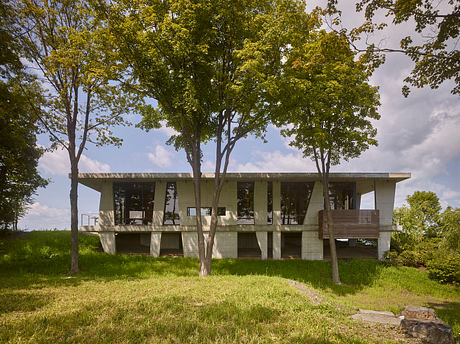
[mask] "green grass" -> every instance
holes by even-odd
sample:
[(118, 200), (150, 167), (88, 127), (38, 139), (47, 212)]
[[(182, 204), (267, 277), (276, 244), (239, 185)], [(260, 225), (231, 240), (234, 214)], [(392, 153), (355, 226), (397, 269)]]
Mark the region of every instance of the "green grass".
[[(213, 261), (213, 275), (208, 278), (197, 278), (198, 260), (186, 258), (156, 258), (132, 255), (109, 255), (95, 251), (99, 244), (96, 237), (80, 236), (80, 265), (82, 272), (73, 277), (67, 274), (69, 266), (70, 232), (51, 232), (35, 232), (16, 240), (0, 240), (0, 342), (13, 343), (69, 343), (143, 343), (298, 343), (393, 343), (405, 341), (404, 335), (394, 329), (381, 325), (366, 324), (349, 320), (358, 307), (399, 312), (404, 305), (420, 305), (434, 307), (438, 315), (452, 327), (458, 339), (460, 332), (460, 288), (449, 285), (442, 285), (429, 279), (425, 272), (410, 268), (388, 266), (373, 260), (340, 261), (340, 271), (343, 285), (337, 286), (331, 282), (329, 263), (296, 260), (268, 261), (222, 259)], [(286, 279), (293, 279), (310, 286), (323, 295), (326, 301), (320, 305), (313, 305), (308, 298), (289, 286)]]

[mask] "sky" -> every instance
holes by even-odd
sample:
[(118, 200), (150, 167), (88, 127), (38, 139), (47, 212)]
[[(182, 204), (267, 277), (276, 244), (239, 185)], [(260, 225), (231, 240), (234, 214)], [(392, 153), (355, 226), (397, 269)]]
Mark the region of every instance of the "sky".
[[(331, 172), (411, 172), (412, 178), (397, 184), (395, 200), (395, 207), (403, 205), (406, 197), (417, 190), (434, 191), (440, 199), (442, 206), (460, 207), (460, 97), (450, 94), (453, 83), (447, 82), (437, 89), (412, 89), (408, 98), (404, 98), (401, 92), (404, 78), (409, 75), (412, 65), (410, 59), (401, 54), (388, 54), (384, 65), (377, 70), (370, 80), (371, 84), (379, 87), (381, 103), (379, 110), (381, 120), (373, 122), (378, 131), (377, 137), (379, 145), (368, 150), (358, 158), (333, 167)], [(146, 132), (134, 127), (115, 128), (113, 132), (124, 140), (121, 149), (113, 146), (99, 147), (90, 144), (80, 160), (79, 172), (191, 172), (183, 151), (177, 152), (165, 143), (173, 132), (170, 128), (164, 126), (160, 129)], [(38, 167), (42, 176), (52, 181), (46, 188), (37, 190), (37, 194), (25, 217), (19, 221), (19, 228), (27, 230), (70, 229), (70, 203), (69, 198), (70, 182), (68, 175), (70, 170), (67, 153), (61, 149), (43, 154)], [(289, 140), (281, 137), (279, 129), (270, 126), (266, 138), (269, 143), (264, 143), (259, 139), (250, 136), (236, 145), (229, 167), (229, 172), (316, 172), (315, 166), (310, 160), (303, 158), (300, 152), (289, 146)], [(406, 34), (412, 34), (413, 23), (407, 23), (396, 26), (392, 25), (382, 33), (370, 38), (383, 46), (397, 48), (399, 40)], [(79, 213), (84, 214), (97, 214), (99, 206), (99, 193), (80, 184), (79, 191)], [(355, 12), (349, 1), (343, 1), (348, 6), (343, 8), (343, 26), (349, 27), (361, 21), (363, 17)], [(203, 172), (214, 172), (213, 144), (204, 147)], [(367, 195), (362, 202), (362, 208), (373, 208), (373, 195)], [(40, 136), (39, 143), (46, 146), (47, 136)], [(136, 116), (129, 116), (133, 122), (140, 121)]]

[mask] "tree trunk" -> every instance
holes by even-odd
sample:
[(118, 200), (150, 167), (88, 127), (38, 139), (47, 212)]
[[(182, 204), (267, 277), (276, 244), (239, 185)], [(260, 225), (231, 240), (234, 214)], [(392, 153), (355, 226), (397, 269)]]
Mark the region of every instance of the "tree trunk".
[(325, 208), (327, 219), (327, 225), (329, 236), (329, 241), (331, 260), (332, 274), (332, 278), (333, 282), (337, 284), (341, 284), (338, 267), (338, 262), (335, 241), (334, 230), (334, 226), (331, 209), (329, 201), (329, 184), (328, 177), (327, 173), (323, 173), (322, 184), (323, 182), (323, 195), (325, 203)]
[(200, 266), (199, 276), (202, 277), (208, 276), (210, 273), (210, 264), (207, 264), (206, 259), (205, 249), (205, 245), (202, 222), (201, 211), (201, 156), (199, 147), (193, 147), (192, 152), (191, 161), (193, 174), (194, 192), (195, 198), (196, 220), (197, 231), (198, 247)]
[(75, 273), (79, 272), (79, 259), (78, 236), (78, 173), (78, 163), (75, 158), (71, 159), (71, 185), (70, 194), (71, 216), (71, 264), (70, 273)]

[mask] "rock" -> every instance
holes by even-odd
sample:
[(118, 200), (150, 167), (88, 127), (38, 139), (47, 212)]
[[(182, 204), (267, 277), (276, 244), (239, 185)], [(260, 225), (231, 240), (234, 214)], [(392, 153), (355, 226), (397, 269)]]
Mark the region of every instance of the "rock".
[(455, 344), (455, 341), (452, 329), (444, 323), (440, 319), (430, 320), (408, 319), (406, 318), (401, 321), (400, 327), (407, 333), (413, 337), (422, 339), (422, 341), (426, 343), (441, 344)]
[(400, 326), (401, 318), (395, 316), (392, 312), (384, 311), (377, 311), (360, 309), (358, 313), (352, 316), (352, 319), (357, 320), (361, 320), (367, 322), (386, 324), (397, 326)]
[(406, 318), (424, 320), (435, 320), (436, 318), (434, 309), (430, 308), (415, 306), (405, 306), (401, 313), (401, 315), (405, 317)]

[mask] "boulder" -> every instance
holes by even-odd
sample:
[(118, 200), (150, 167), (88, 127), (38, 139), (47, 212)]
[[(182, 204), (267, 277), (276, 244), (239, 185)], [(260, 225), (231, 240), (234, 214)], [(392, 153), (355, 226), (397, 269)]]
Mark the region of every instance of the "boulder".
[(400, 326), (405, 332), (413, 337), (421, 339), (424, 343), (443, 344), (455, 344), (455, 340), (452, 329), (444, 323), (439, 319), (431, 320), (409, 319), (406, 318), (401, 320)]
[(405, 317), (406, 318), (424, 320), (435, 320), (436, 318), (434, 309), (430, 308), (423, 307), (417, 306), (405, 306), (401, 313), (401, 315)]

